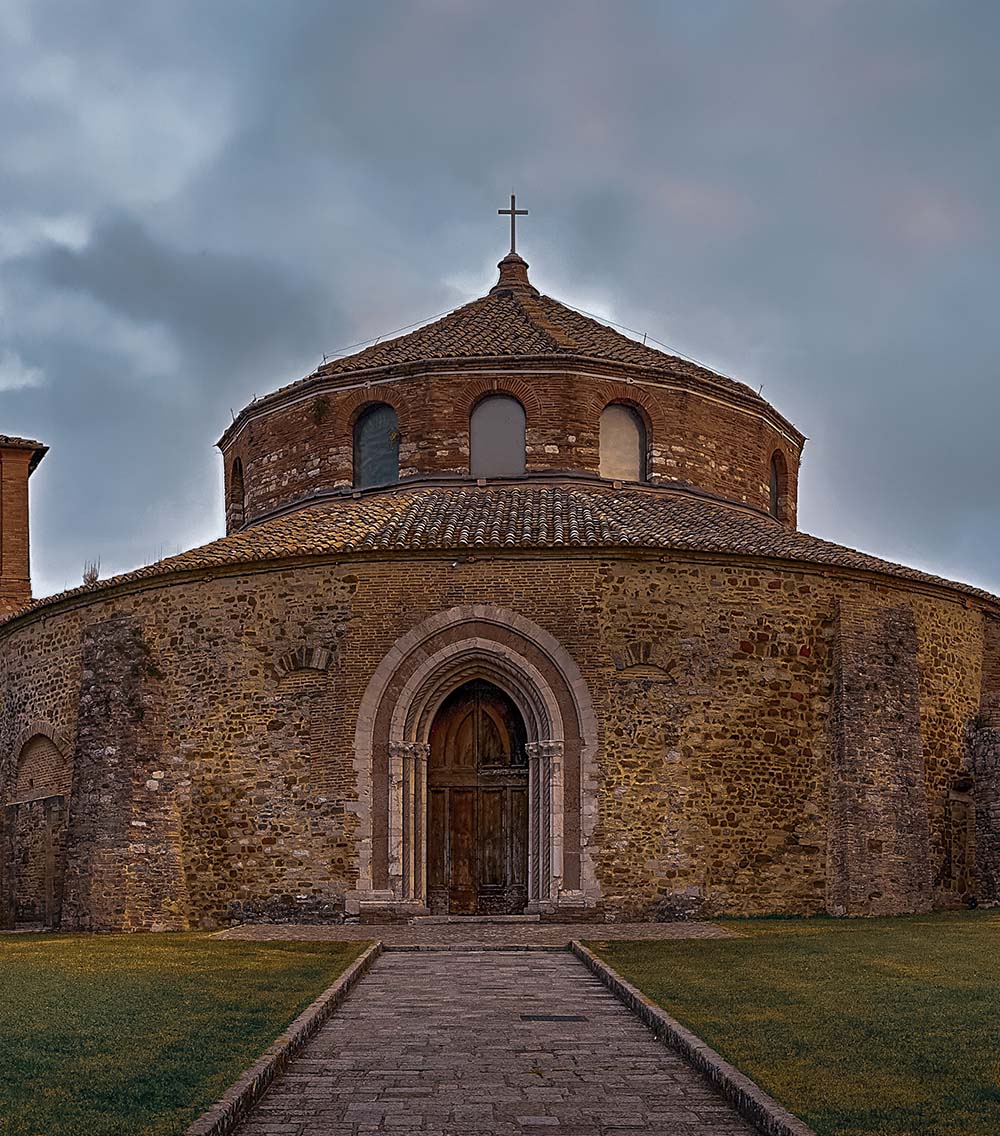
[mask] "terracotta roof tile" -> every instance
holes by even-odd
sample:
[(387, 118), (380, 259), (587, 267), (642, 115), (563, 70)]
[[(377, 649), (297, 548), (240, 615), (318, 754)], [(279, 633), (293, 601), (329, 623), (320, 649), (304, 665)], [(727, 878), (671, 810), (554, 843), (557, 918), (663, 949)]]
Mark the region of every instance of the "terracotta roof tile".
[(0, 434), (0, 446), (5, 446), (21, 448), (44, 448), (41, 443), (36, 441), (19, 437), (4, 435)]
[(638, 342), (550, 297), (515, 290), (488, 294), (407, 335), (380, 342), (357, 353), (324, 363), (313, 376), (330, 376), (416, 362), (478, 358), (559, 356), (632, 364), (697, 379), (736, 391), (759, 402), (759, 396), (743, 384), (686, 360)]
[(695, 363), (643, 344), (545, 295), (541, 295), (527, 282), (527, 265), (517, 257), (522, 284), (506, 287), (504, 269), (511, 261), (510, 256), (501, 262), (501, 282), (485, 295), (408, 334), (377, 343), (351, 355), (326, 361), (312, 374), (265, 397), (264, 402), (317, 379), (410, 364), (505, 358), (550, 358), (635, 365), (670, 376), (692, 379), (767, 407), (768, 403), (747, 385)]
[(30, 471), (33, 471), (48, 452), (48, 447), (37, 441), (20, 437), (0, 434), (0, 448), (25, 449), (33, 450), (34, 454), (30, 463)]
[(789, 529), (761, 514), (679, 490), (615, 490), (605, 485), (503, 485), (487, 487), (464, 486), (402, 489), (309, 506), (201, 547), (98, 584), (34, 603), (32, 607), (46, 606), (60, 599), (173, 573), (280, 559), (374, 552), (412, 552), (443, 550), (464, 553), (490, 549), (587, 549), (638, 548), (711, 553), (788, 561), (877, 573), (923, 584), (942, 586), (995, 603), (996, 598), (981, 590), (958, 584)]

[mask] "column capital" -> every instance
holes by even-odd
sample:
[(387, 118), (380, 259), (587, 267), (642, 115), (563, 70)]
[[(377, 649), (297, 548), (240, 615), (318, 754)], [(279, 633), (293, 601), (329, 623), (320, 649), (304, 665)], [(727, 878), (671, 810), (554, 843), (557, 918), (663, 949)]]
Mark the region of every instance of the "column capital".
[(391, 757), (395, 759), (414, 760), (421, 759), (425, 760), (429, 755), (430, 746), (426, 744), (417, 742), (400, 741), (390, 743), (389, 749)]
[(541, 758), (552, 759), (562, 757), (564, 750), (564, 745), (563, 741), (547, 740), (527, 743), (525, 748), (529, 759), (534, 760)]

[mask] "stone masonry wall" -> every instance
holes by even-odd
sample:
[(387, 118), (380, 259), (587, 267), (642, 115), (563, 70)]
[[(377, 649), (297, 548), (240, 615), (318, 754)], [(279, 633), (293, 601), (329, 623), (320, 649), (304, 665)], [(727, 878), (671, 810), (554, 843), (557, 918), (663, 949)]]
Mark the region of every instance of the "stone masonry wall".
[(1000, 617), (991, 617), (984, 621), (983, 632), (984, 644), (980, 710), (983, 717), (983, 724), (992, 727), (1000, 727)]
[(599, 474), (599, 420), (604, 406), (618, 400), (635, 406), (647, 423), (651, 481), (687, 483), (714, 494), (768, 509), (770, 458), (780, 448), (789, 467), (784, 522), (795, 526), (799, 450), (759, 416), (692, 393), (651, 382), (646, 384), (568, 373), (520, 374), (513, 368), (500, 379), (472, 371), (447, 376), (409, 375), (360, 389), (332, 390), (272, 411), (248, 424), (225, 446), (224, 459), (228, 501), (236, 458), (240, 458), (246, 507), (237, 514), (248, 523), (271, 511), (322, 493), (351, 488), (353, 475), (352, 428), (363, 408), (382, 400), (395, 408), (399, 419), (401, 478), (469, 475), (469, 415), (480, 397), (498, 391), (519, 397), (527, 412), (527, 472)]
[(916, 619), (910, 604), (884, 605), (866, 596), (861, 602), (846, 596), (838, 603), (831, 775), (831, 808), (828, 892), (830, 910), (836, 914), (892, 914), (929, 909), (932, 899), (928, 799), (924, 768)]
[(970, 752), (975, 781), (976, 867), (979, 900), (992, 905), (1000, 903), (1000, 727), (986, 727), (972, 731), (970, 739)]
[(11, 781), (15, 741), (40, 719), (76, 740), (65, 923), (73, 927), (214, 927), (237, 917), (336, 917), (357, 879), (353, 744), (358, 707), (374, 668), (400, 637), (430, 616), (461, 604), (484, 603), (514, 609), (552, 634), (577, 662), (590, 692), (599, 728), (597, 870), (608, 915), (654, 917), (695, 911), (736, 913), (903, 910), (927, 907), (949, 846), (946, 796), (969, 766), (961, 736), (981, 686), (982, 615), (959, 598), (921, 593), (904, 584), (731, 560), (657, 555), (598, 556), (563, 553), (448, 557), (428, 555), (280, 566), (148, 585), (142, 590), (24, 619), (0, 632), (0, 777)]

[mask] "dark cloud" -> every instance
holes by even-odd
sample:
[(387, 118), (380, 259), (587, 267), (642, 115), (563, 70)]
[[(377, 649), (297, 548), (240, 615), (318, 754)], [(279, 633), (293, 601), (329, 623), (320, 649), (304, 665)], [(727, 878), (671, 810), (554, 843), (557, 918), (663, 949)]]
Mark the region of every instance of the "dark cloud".
[(491, 4), (475, 0), (283, 5), (241, 2), (111, 5), (7, 0), (0, 16), (0, 418), (0, 431), (41, 435), (54, 448), (35, 480), (35, 580), (42, 592), (77, 581), (84, 561), (99, 555), (110, 572), (216, 535), (222, 524), (215, 439), (239, 405), (309, 370), (323, 352), (442, 311), (487, 288), (506, 235), (494, 212), (513, 184), (531, 211), (520, 242), (539, 286), (586, 309), (597, 310), (755, 385), (809, 435), (800, 506), (803, 526), (827, 537), (1000, 589), (994, 426), (1000, 410), (994, 306), (1000, 163), (994, 121), (1000, 83), (993, 59), (1000, 11), (964, 0), (714, 2)]

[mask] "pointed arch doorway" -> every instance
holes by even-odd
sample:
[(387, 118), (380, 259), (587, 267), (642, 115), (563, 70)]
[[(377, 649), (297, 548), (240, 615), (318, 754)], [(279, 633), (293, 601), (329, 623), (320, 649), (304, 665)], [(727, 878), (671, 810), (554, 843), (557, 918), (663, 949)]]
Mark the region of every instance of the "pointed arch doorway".
[(431, 724), (427, 770), (427, 902), (432, 914), (506, 915), (523, 913), (528, 902), (528, 808), (529, 772), (525, 723), (513, 701), (494, 684), (480, 680), (465, 683), (445, 699)]

